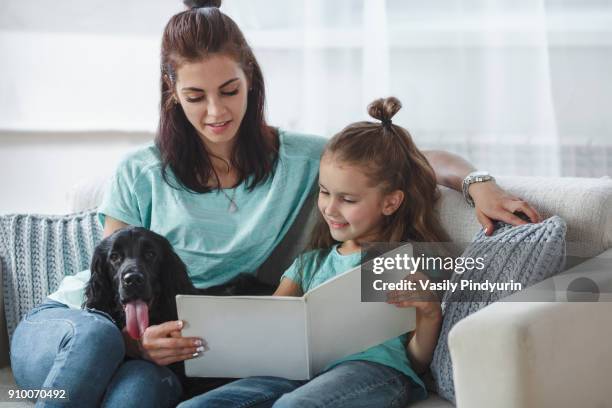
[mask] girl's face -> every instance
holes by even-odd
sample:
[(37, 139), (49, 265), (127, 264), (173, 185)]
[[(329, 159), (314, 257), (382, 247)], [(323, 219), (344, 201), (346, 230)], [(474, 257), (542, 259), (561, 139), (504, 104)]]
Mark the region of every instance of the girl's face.
[(359, 242), (371, 242), (376, 240), (380, 233), (384, 217), (390, 215), (397, 210), (403, 199), (403, 193), (399, 190), (385, 195), (378, 186), (374, 186), (361, 167), (340, 162), (329, 154), (325, 154), (321, 160), (319, 176), (319, 182), (320, 188), (318, 202), (318, 207), (329, 227), (331, 235), (336, 240), (351, 245), (359, 246)]
[(239, 128), (247, 108), (248, 81), (245, 73), (238, 63), (231, 57), (220, 54), (214, 54), (198, 62), (184, 63), (178, 68), (175, 94), (184, 111), (187, 118), (197, 131), (205, 144), (213, 149), (222, 145), (233, 145)]

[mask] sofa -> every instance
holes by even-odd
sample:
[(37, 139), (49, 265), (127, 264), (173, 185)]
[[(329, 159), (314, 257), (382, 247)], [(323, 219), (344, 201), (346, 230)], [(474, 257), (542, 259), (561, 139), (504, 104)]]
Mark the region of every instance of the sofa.
[[(568, 262), (563, 273), (486, 307), (462, 320), (450, 331), (448, 340), (453, 366), (457, 408), (588, 407), (612, 407), (612, 393), (609, 379), (612, 372), (612, 248), (612, 183), (611, 179), (514, 177), (499, 177), (498, 182), (503, 188), (533, 204), (545, 218), (556, 213), (567, 222), (567, 242)], [(472, 209), (468, 207), (458, 192), (442, 187), (438, 209), (442, 222), (452, 241), (465, 246), (480, 228)], [(312, 207), (305, 207), (283, 241), (257, 273), (264, 280), (274, 282), (303, 244), (312, 218)], [(101, 177), (78, 186), (70, 193), (74, 212), (97, 207), (108, 177)], [(0, 330), (0, 401), (8, 401), (7, 390), (16, 387), (10, 370), (7, 332), (3, 318)], [(567, 281), (584, 275), (593, 278), (600, 288), (599, 301), (591, 297), (571, 297), (567, 295)], [(440, 408), (454, 406), (432, 392), (427, 400), (414, 404), (415, 408)], [(12, 402), (10, 406), (32, 406), (31, 402)]]

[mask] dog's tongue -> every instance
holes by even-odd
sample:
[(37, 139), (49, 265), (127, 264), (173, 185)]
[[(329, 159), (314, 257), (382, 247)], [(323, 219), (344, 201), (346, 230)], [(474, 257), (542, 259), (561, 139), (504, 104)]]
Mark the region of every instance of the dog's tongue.
[(126, 327), (129, 334), (133, 339), (139, 339), (143, 334), (149, 323), (148, 305), (144, 302), (140, 300), (130, 302), (125, 305)]

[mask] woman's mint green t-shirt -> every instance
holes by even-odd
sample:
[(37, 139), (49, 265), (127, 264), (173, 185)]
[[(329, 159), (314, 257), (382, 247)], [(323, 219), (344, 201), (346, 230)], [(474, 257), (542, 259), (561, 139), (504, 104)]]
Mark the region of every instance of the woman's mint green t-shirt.
[[(328, 254), (322, 254), (318, 251), (309, 252), (298, 257), (294, 262), (284, 273), (281, 278), (288, 278), (300, 286), (304, 293), (320, 285), (326, 281), (359, 265), (361, 261), (361, 252), (343, 255), (338, 252), (338, 246), (334, 245)], [(391, 367), (403, 373), (412, 380), (414, 387), (411, 396), (416, 400), (426, 398), (427, 392), (424, 383), (413, 370), (406, 353), (406, 346), (407, 336), (404, 334), (359, 353), (353, 354), (333, 362), (323, 370), (326, 371), (343, 362), (357, 360), (371, 361)]]
[[(242, 272), (254, 272), (266, 259), (286, 234), (317, 181), (320, 156), (326, 140), (322, 138), (279, 130), (279, 156), (277, 165), (271, 177), (248, 192), (243, 182), (234, 189), (224, 189), (226, 195), (218, 191), (202, 194), (195, 194), (185, 189), (178, 190), (168, 185), (162, 178), (162, 164), (159, 151), (155, 146), (150, 146), (130, 154), (120, 164), (98, 210), (101, 223), (109, 216), (130, 225), (147, 228), (167, 238), (176, 252), (185, 263), (190, 277), (195, 286), (204, 288), (224, 283)], [(74, 307), (80, 307), (83, 301), (84, 287), (90, 276), (89, 271), (84, 271), (72, 276), (64, 278), (58, 290), (48, 297)], [(230, 203), (228, 196), (232, 197), (238, 208), (235, 212), (228, 211)], [(173, 181), (172, 171), (168, 169)]]

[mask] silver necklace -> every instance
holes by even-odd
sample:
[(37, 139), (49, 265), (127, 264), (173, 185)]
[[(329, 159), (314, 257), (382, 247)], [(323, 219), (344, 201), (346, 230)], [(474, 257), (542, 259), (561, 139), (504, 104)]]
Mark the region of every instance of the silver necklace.
[[(238, 209), (238, 207), (234, 199), (235, 199), (237, 185), (232, 189), (232, 193), (231, 197), (227, 194), (223, 188), (220, 189), (229, 202), (230, 203), (227, 210), (230, 213), (235, 213)], [(228, 167), (227, 173), (229, 174), (229, 173), (231, 169), (231, 165), (227, 162), (223, 160), (226, 164)], [(220, 181), (218, 176), (217, 177), (220, 186)]]
[(238, 207), (234, 199), (235, 198), (236, 190), (237, 187), (234, 187), (232, 191), (232, 195), (231, 197), (226, 193), (224, 189), (221, 189), (221, 190), (230, 203), (227, 210), (230, 213), (235, 213), (238, 209)]

